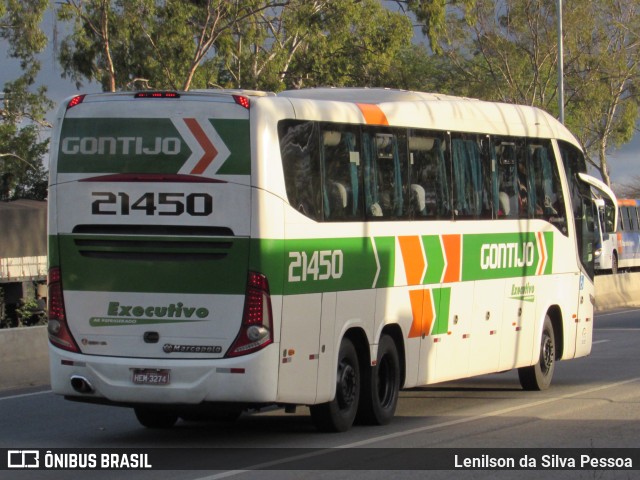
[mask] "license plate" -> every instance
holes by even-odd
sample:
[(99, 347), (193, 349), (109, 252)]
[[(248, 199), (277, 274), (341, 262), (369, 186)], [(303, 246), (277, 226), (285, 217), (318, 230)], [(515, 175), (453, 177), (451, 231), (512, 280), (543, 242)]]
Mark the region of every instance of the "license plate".
[(166, 369), (133, 369), (133, 375), (132, 379), (134, 384), (159, 385), (168, 385), (170, 382), (170, 370)]

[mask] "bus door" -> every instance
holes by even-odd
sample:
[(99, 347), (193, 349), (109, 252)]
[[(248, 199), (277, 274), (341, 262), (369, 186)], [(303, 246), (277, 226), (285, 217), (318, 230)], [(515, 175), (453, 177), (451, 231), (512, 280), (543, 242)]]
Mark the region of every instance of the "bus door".
[(572, 198), (576, 237), (579, 259), (582, 267), (579, 276), (579, 287), (575, 336), (575, 356), (579, 357), (589, 354), (591, 350), (593, 331), (593, 314), (595, 303), (594, 274), (594, 258), (596, 238), (596, 223), (597, 207), (591, 191), (591, 187), (595, 188), (608, 197), (615, 205), (616, 201), (615, 194), (604, 184), (600, 181), (583, 173), (579, 173), (576, 178), (581, 181), (575, 181), (572, 190)]

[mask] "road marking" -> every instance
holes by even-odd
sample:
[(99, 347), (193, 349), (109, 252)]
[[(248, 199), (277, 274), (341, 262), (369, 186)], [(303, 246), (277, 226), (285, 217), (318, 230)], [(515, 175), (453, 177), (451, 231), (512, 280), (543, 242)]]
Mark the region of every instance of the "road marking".
[(640, 327), (638, 328), (615, 328), (611, 327), (613, 328), (597, 328), (597, 330), (598, 332), (603, 331), (640, 331)]
[(13, 395), (12, 396), (0, 397), (0, 401), (4, 400), (13, 399), (17, 399), (32, 396), (50, 393), (52, 393), (52, 390), (45, 390), (47, 391), (42, 391), (23, 394)]
[(631, 313), (638, 312), (640, 312), (640, 309), (635, 309), (631, 310), (626, 310), (601, 314), (600, 313), (596, 313), (596, 317), (600, 318), (601, 317), (611, 316), (615, 315)]
[(640, 381), (640, 377), (634, 378), (555, 397), (496, 410), (478, 415), (410, 429), (390, 434), (374, 437), (360, 441), (320, 450), (304, 454), (296, 455), (281, 459), (248, 466), (244, 469), (226, 471), (206, 477), (201, 477), (195, 480), (217, 480), (279, 465), (327, 454), (339, 449), (362, 447), (376, 443), (447, 427), (455, 426), (506, 414), (525, 409), (568, 399)]
[(593, 340), (592, 345), (603, 343), (609, 342), (611, 340), (605, 339), (602, 340), (594, 341)]

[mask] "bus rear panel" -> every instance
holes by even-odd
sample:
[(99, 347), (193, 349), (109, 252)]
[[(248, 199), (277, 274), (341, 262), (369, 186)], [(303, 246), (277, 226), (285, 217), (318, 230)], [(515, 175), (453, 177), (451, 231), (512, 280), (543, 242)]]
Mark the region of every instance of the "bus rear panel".
[(269, 296), (268, 281), (260, 272), (250, 271), (251, 229), (251, 165), (249, 111), (239, 97), (191, 94), (148, 96), (118, 94), (78, 97), (63, 109), (51, 167), (50, 258), (49, 274), (52, 357), (52, 388), (63, 395), (85, 394), (113, 402), (194, 403), (205, 401), (274, 401), (276, 380), (245, 366), (248, 353), (271, 357), (277, 354), (273, 348), (272, 315), (263, 299)]

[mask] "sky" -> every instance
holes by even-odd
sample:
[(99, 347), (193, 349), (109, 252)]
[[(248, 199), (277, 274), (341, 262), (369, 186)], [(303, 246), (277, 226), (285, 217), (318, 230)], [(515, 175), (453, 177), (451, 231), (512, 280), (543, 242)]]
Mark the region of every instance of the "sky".
[[(49, 42), (49, 46), (40, 56), (42, 67), (38, 80), (38, 85), (46, 85), (48, 89), (48, 96), (56, 103), (56, 107), (49, 114), (50, 121), (52, 121), (58, 105), (68, 97), (81, 93), (92, 93), (101, 91), (100, 86), (93, 84), (84, 85), (79, 91), (71, 80), (61, 78), (61, 68), (56, 61), (52, 42)], [(608, 164), (613, 184), (629, 184), (635, 179), (640, 179), (640, 120), (637, 125), (637, 132), (631, 142), (614, 151), (608, 153)], [(19, 64), (16, 60), (8, 58), (6, 54), (7, 48), (6, 40), (0, 39), (0, 87), (8, 81), (15, 79), (19, 73)], [(54, 18), (51, 7), (47, 12), (42, 28), (50, 38), (54, 38)], [(593, 170), (591, 174), (599, 178), (599, 174)], [(60, 38), (62, 32), (58, 31), (58, 38)], [(62, 27), (58, 25), (58, 30)]]

